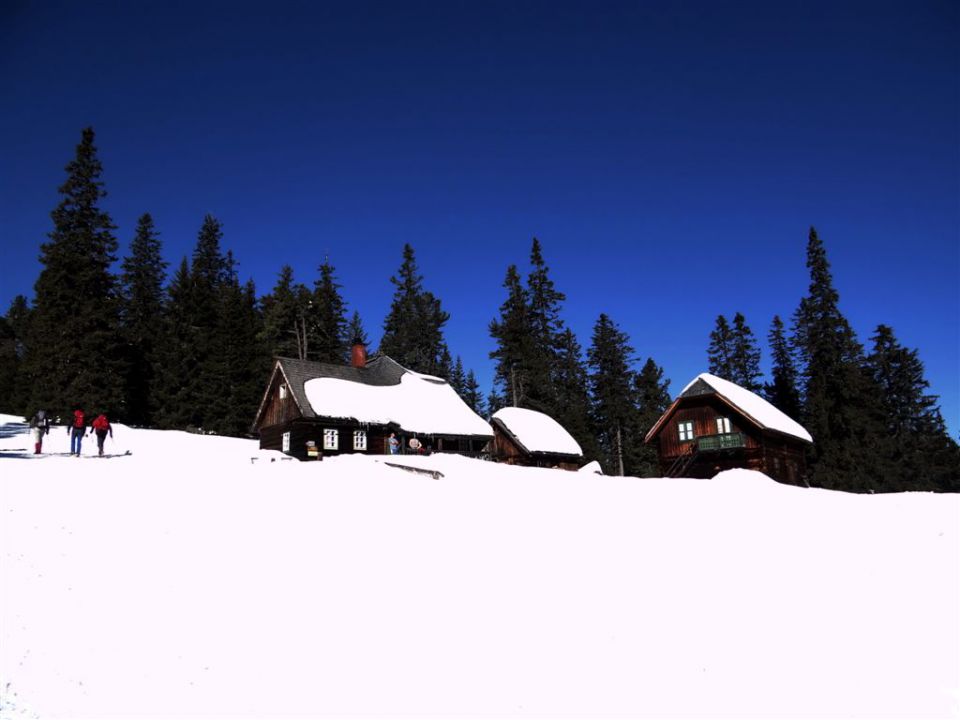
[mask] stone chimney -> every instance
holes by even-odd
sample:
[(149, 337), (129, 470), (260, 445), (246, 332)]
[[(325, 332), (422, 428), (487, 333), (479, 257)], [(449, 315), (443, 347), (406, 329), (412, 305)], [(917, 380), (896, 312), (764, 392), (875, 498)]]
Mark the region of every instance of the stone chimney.
[(367, 354), (364, 344), (358, 339), (356, 339), (351, 349), (351, 359), (350, 363), (352, 367), (359, 368), (365, 367), (367, 359)]

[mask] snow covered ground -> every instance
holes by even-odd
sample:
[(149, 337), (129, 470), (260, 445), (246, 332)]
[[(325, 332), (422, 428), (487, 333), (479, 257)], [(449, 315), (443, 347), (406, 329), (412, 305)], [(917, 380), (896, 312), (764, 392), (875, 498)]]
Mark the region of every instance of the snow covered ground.
[[(447, 456), (403, 460), (442, 473), (441, 478), (386, 466), (383, 457), (348, 456), (311, 463), (281, 460), (249, 441), (117, 427), (111, 451), (133, 454), (105, 459), (25, 454), (32, 442), (11, 416), (0, 418), (0, 718), (391, 716), (570, 717), (956, 717), (960, 711), (960, 497), (926, 494), (859, 496), (778, 485), (760, 474), (733, 470), (710, 481), (621, 478), (504, 466)], [(56, 427), (44, 451), (66, 453), (67, 432)], [(83, 452), (96, 453), (88, 437)]]

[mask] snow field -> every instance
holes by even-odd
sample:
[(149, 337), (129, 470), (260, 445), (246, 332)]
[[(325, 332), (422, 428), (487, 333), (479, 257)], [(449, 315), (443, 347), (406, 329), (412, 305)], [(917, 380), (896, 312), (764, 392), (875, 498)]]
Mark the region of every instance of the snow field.
[[(109, 460), (0, 455), (0, 717), (247, 717), (436, 715), (590, 717), (956, 717), (960, 663), (960, 505), (957, 497), (927, 494), (859, 496), (782, 486), (756, 473), (729, 471), (711, 481), (620, 478), (503, 466), (444, 455), (400, 459), (444, 473), (440, 480), (386, 466), (375, 457), (347, 456), (311, 463), (278, 460), (249, 441), (120, 428), (115, 430), (117, 448), (134, 454)], [(0, 449), (26, 446), (21, 435), (0, 439)]]

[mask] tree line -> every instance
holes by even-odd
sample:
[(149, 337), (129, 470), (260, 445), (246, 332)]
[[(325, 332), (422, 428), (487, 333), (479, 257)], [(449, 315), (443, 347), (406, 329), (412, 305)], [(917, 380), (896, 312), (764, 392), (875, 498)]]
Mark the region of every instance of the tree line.
[[(0, 322), (0, 405), (27, 415), (42, 407), (63, 416), (77, 403), (134, 425), (247, 435), (274, 356), (338, 363), (347, 362), (352, 342), (370, 343), (358, 312), (349, 313), (333, 264), (325, 257), (311, 286), (297, 281), (291, 266), (282, 266), (273, 290), (259, 298), (252, 281), (241, 283), (233, 253), (222, 249), (222, 223), (210, 215), (203, 219), (191, 257), (184, 257), (169, 278), (159, 233), (149, 213), (141, 216), (118, 273), (116, 228), (99, 203), (106, 195), (92, 129), (87, 128), (68, 166), (48, 241), (41, 246), (41, 268), (32, 302), (19, 295)], [(914, 489), (957, 490), (960, 449), (948, 434), (916, 351), (901, 347), (888, 326), (878, 325), (871, 352), (865, 352), (841, 312), (822, 241), (811, 228), (807, 250), (811, 287), (795, 312), (789, 337), (781, 317), (774, 316), (768, 337), (772, 368), (769, 382), (762, 382), (760, 346), (741, 313), (718, 317), (706, 353), (710, 372), (758, 393), (809, 429), (816, 441), (809, 451), (809, 485), (859, 491)], [(662, 369), (649, 355), (642, 364), (627, 335), (606, 313), (598, 316), (586, 352), (563, 318), (564, 294), (554, 286), (539, 240), (533, 239), (525, 279), (515, 263), (506, 268), (505, 298), (489, 327), (495, 367), (493, 389), (484, 397), (474, 372), (450, 351), (443, 334), (449, 316), (438, 297), (425, 289), (412, 246), (405, 244), (378, 350), (414, 371), (446, 378), (470, 407), (484, 416), (510, 404), (553, 416), (581, 445), (586, 460), (598, 460), (608, 473), (642, 476), (659, 475), (656, 451), (642, 440), (672, 401)]]
[(794, 311), (789, 336), (782, 318), (774, 315), (768, 335), (771, 363), (770, 381), (762, 382), (759, 346), (743, 315), (737, 311), (731, 324), (723, 315), (718, 316), (708, 347), (709, 371), (767, 398), (774, 405), (806, 427), (815, 440), (808, 452), (808, 482), (811, 486), (864, 492), (909, 490), (960, 491), (960, 447), (948, 434), (935, 394), (931, 396), (918, 350), (901, 346), (890, 326), (878, 324), (866, 350), (842, 313), (824, 245), (815, 228), (810, 227), (805, 260), (811, 277), (808, 292)]

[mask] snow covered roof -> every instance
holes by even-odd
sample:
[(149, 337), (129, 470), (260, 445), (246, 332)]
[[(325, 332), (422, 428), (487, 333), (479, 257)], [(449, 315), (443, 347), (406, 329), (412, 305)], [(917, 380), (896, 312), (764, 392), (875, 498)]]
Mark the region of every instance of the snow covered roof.
[(793, 436), (808, 442), (813, 442), (812, 437), (805, 428), (778, 409), (762, 397), (731, 382), (708, 373), (701, 373), (685, 387), (668, 410), (647, 435), (647, 440), (653, 437), (683, 398), (706, 394), (716, 394), (762, 429), (767, 429)]
[(358, 377), (331, 376), (315, 377), (303, 381), (304, 396), (313, 416), (350, 419), (363, 423), (380, 424), (394, 423), (405, 431), (433, 435), (459, 435), (492, 437), (492, 430), (488, 423), (470, 409), (446, 381), (406, 370), (385, 356), (381, 356), (402, 371), (393, 383), (384, 370), (379, 371), (384, 377), (368, 377), (363, 373), (370, 367), (357, 369)]
[(506, 407), (493, 414), (492, 421), (498, 421), (528, 453), (543, 453), (582, 456), (582, 451), (578, 443), (557, 421), (545, 414), (524, 408)]

